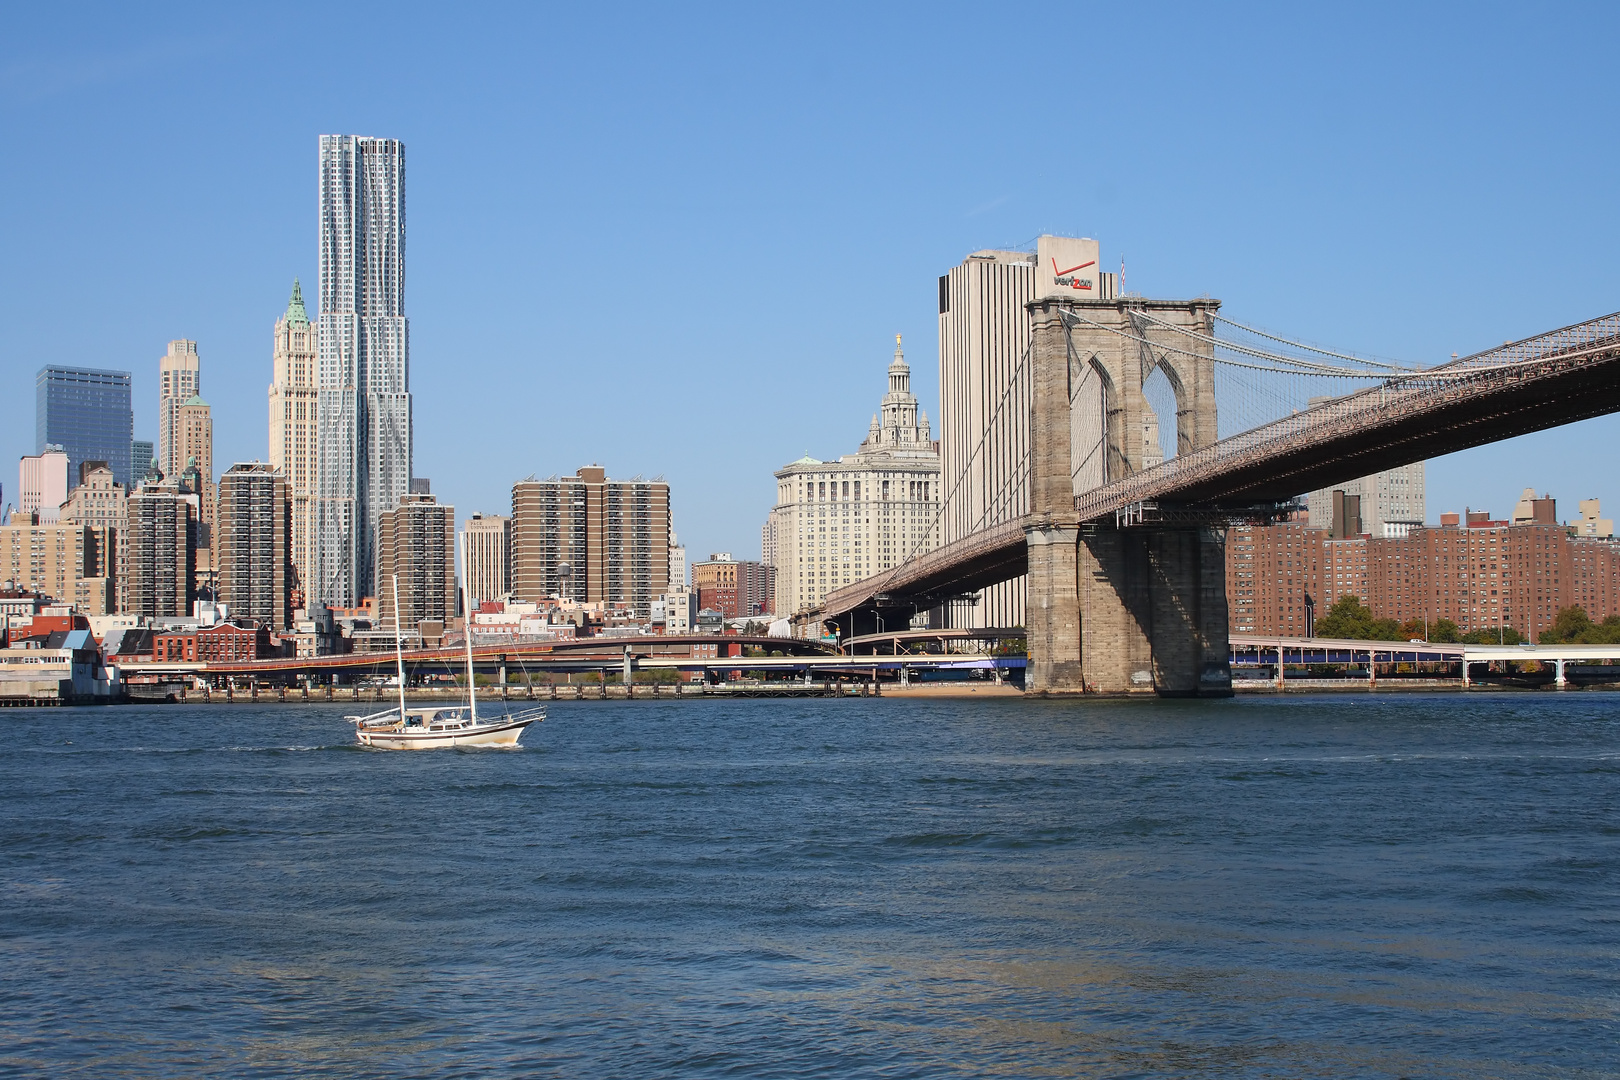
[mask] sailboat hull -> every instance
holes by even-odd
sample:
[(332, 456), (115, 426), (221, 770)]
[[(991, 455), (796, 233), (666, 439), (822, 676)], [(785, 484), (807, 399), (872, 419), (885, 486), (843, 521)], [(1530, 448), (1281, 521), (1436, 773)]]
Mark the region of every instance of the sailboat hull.
[(444, 730), (425, 730), (420, 727), (403, 727), (397, 724), (378, 726), (356, 725), (357, 740), (363, 745), (375, 748), (416, 750), (461, 747), (516, 747), (526, 727), (542, 717), (520, 716), (488, 724)]

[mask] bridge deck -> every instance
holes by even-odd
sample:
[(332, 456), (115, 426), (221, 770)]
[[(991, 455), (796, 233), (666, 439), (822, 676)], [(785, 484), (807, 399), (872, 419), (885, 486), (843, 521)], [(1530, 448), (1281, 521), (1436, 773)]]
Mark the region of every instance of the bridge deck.
[[(1146, 503), (1220, 512), (1285, 501), (1305, 492), (1443, 454), (1620, 411), (1620, 313), (1616, 313), (1490, 350), (1421, 372), (1393, 377), (1370, 388), (1261, 426), (1077, 496), (1073, 522), (1113, 522), (1118, 513)], [(948, 596), (968, 593), (1027, 573), (1025, 519), (1002, 523), (964, 537), (886, 572), (833, 591), (809, 617), (830, 620), (860, 609), (926, 609)]]

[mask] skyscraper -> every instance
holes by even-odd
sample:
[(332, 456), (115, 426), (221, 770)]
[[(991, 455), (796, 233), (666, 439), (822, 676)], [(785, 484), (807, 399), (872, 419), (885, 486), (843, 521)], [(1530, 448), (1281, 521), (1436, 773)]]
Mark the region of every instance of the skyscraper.
[[(178, 339), (169, 342), (166, 354), (159, 359), (159, 428), (158, 459), (160, 469), (166, 477), (178, 477), (185, 468), (186, 457), (182, 449), (181, 410), (190, 399), (200, 394), (200, 360), (195, 341)], [(133, 466), (144, 471), (148, 463), (142, 462)]]
[(306, 589), (314, 558), (312, 502), (316, 483), (317, 382), (317, 331), (308, 318), (297, 279), (285, 314), (274, 323), (273, 382), (269, 390), (269, 462), (284, 474), (291, 503), (291, 556), (300, 589)]
[(83, 460), (106, 461), (118, 482), (129, 486), (131, 471), (130, 457), (133, 438), (130, 372), (48, 365), (40, 369), (36, 378), (36, 453), (43, 453), (47, 445), (60, 446), (69, 457), (68, 476), (75, 477)]
[(404, 313), (405, 163), (403, 143), (394, 139), (325, 135), (320, 137), (320, 310), (318, 318), (318, 420), (315, 513), (316, 552), (313, 579), (305, 585), (309, 600), (349, 608), (375, 592), (373, 580), (377, 522), (408, 493), (412, 467), (411, 397), (409, 392), (408, 323)]
[[(1037, 255), (1028, 252), (988, 250), (975, 252), (939, 279), (940, 434), (943, 484), (947, 490), (941, 542), (948, 543), (986, 527), (1018, 518), (1027, 510), (1028, 494), (1024, 481), (1031, 400), (1029, 367), (1020, 364), (1031, 338), (1025, 305), (1034, 298)], [(948, 617), (950, 626), (1016, 626), (1024, 624), (1025, 577), (984, 588), (977, 605), (965, 610), (953, 603)]]
[(151, 464), (156, 458), (156, 446), (151, 440), (132, 440), (131, 461), (131, 474), (133, 483), (139, 483), (145, 475)]
[(180, 406), (176, 414), (177, 425), (175, 450), (179, 468), (176, 473), (168, 475), (182, 476), (194, 465), (200, 477), (201, 485), (198, 494), (202, 496), (201, 521), (211, 524), (214, 518), (214, 482), (212, 470), (212, 434), (211, 407), (199, 396), (193, 395)]

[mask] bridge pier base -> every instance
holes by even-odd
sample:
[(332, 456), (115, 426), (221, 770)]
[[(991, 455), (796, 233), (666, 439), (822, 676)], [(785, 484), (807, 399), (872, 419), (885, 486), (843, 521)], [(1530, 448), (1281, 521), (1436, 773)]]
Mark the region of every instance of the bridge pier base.
[(1029, 577), (1028, 640), (1030, 671), (1028, 693), (1037, 697), (1089, 693), (1106, 695), (1223, 696), (1231, 695), (1223, 539), (1212, 530), (1186, 527), (1081, 530), (1077, 528), (1046, 526), (1029, 529)]

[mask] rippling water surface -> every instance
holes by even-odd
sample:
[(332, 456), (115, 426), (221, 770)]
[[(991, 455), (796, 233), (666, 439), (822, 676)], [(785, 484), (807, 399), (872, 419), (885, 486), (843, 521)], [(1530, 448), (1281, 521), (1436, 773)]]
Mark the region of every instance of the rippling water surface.
[(53, 1075), (770, 1077), (1103, 1076), (1616, 1076), (1620, 1061), (1620, 698), (1583, 694), (1251, 699), (1212, 703), (1032, 704), (1014, 700), (557, 702), (520, 751), (382, 752), (356, 749), (340, 708), (289, 706), (0, 711), (0, 1072)]

